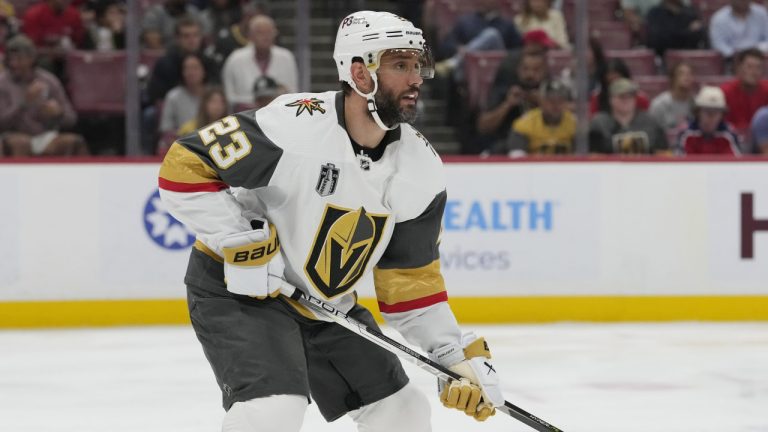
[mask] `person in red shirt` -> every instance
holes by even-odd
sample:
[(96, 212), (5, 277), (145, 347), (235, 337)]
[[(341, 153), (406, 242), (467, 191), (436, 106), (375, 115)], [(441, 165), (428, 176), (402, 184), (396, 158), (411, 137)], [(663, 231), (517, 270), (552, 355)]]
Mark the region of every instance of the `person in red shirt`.
[(723, 117), (728, 110), (724, 93), (721, 88), (710, 86), (704, 86), (694, 100), (694, 119), (687, 128), (680, 135), (679, 144), (681, 152), (685, 154), (717, 154), (737, 156), (741, 154), (738, 136), (726, 122)]
[(729, 109), (724, 119), (732, 124), (739, 133), (744, 133), (749, 129), (751, 120), (757, 110), (768, 103), (768, 81), (762, 79), (764, 64), (764, 58), (762, 52), (756, 48), (752, 48), (740, 52), (734, 56), (735, 79), (721, 85)]
[(84, 39), (85, 32), (78, 9), (70, 4), (70, 0), (43, 0), (29, 7), (23, 16), (22, 32), (30, 38), (38, 48), (39, 62), (41, 66), (51, 71), (61, 79), (63, 75), (63, 57), (66, 51), (80, 47)]
[(66, 49), (77, 47), (82, 43), (85, 34), (79, 11), (66, 0), (44, 0), (29, 7), (23, 18), (22, 30), (39, 47), (56, 47)]

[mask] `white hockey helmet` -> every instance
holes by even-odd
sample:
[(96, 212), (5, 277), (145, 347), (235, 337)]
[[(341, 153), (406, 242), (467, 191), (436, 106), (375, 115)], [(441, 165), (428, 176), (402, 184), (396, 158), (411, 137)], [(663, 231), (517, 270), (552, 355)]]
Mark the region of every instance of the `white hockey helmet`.
[[(378, 81), (376, 73), (382, 54), (388, 51), (399, 50), (418, 53), (420, 76), (424, 79), (431, 79), (434, 75), (434, 63), (429, 49), (423, 37), (423, 32), (409, 21), (397, 15), (388, 12), (360, 11), (351, 14), (344, 18), (340, 24), (337, 34), (333, 56), (338, 70), (339, 80), (347, 83), (361, 96), (368, 100), (368, 108), (377, 124), (383, 129), (394, 129), (397, 125), (390, 127), (384, 125), (378, 116), (373, 96), (378, 89)], [(370, 93), (364, 94), (356, 86), (352, 78), (350, 68), (354, 58), (361, 58), (370, 73), (374, 83), (374, 88)]]

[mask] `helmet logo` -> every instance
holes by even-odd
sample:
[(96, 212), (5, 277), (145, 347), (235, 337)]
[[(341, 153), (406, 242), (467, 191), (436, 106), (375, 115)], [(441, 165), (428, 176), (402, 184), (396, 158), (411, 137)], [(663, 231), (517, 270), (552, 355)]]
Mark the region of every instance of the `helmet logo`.
[(355, 25), (368, 25), (368, 24), (367, 20), (363, 17), (361, 17), (355, 18), (354, 15), (347, 16), (349, 17), (344, 18), (341, 24), (341, 29)]

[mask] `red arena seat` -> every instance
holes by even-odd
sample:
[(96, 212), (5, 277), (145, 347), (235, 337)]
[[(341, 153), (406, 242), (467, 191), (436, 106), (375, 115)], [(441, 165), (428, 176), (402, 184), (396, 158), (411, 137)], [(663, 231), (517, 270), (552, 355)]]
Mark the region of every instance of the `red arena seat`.
[(620, 58), (627, 64), (633, 76), (638, 75), (654, 75), (657, 73), (657, 69), (655, 61), (655, 54), (652, 50), (646, 49), (632, 49), (628, 50), (610, 50), (606, 51), (606, 56), (609, 58)]
[(694, 75), (722, 75), (724, 72), (724, 66), (722, 57), (716, 50), (667, 50), (665, 54), (665, 63), (668, 69), (680, 62), (685, 62), (691, 65)]
[(66, 56), (66, 71), (68, 78), (68, 90), (74, 109), (79, 112), (98, 113), (120, 113), (124, 112), (125, 97), (126, 57), (123, 51), (110, 52), (70, 51)]
[(629, 28), (624, 22), (618, 21), (598, 21), (594, 22), (590, 22), (590, 35), (599, 41), (605, 50), (626, 50), (630, 48), (632, 43), (632, 36)]
[(701, 75), (696, 77), (697, 83), (701, 86), (716, 86), (718, 87), (725, 83), (730, 81), (734, 79), (734, 76), (726, 75)]
[(465, 55), (464, 60), (465, 73), (468, 90), (468, 95), (470, 107), (475, 108), (484, 106), (487, 97), (496, 75), (499, 66), (507, 55), (507, 51), (485, 51), (483, 52), (470, 52)]
[(647, 76), (635, 76), (634, 79), (641, 91), (645, 93), (649, 99), (652, 99), (661, 93), (669, 89), (670, 84), (668, 77), (661, 75), (651, 75)]

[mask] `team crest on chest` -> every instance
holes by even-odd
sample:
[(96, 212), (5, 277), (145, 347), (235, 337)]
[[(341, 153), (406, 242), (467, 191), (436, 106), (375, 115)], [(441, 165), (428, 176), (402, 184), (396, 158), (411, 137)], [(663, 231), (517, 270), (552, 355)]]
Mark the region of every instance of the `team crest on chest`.
[(291, 103), (284, 105), (287, 107), (297, 107), (296, 115), (297, 117), (304, 112), (308, 112), (311, 116), (316, 110), (322, 114), (326, 114), (326, 109), (320, 105), (325, 102), (321, 100), (313, 97), (314, 98), (307, 98), (299, 99)]
[(350, 290), (361, 277), (382, 236), (388, 216), (384, 215), (369, 213), (362, 207), (356, 210), (339, 207), (327, 204), (304, 269), (308, 278), (316, 289), (329, 299), (342, 295)]
[(316, 192), (322, 197), (331, 195), (335, 193), (340, 173), (340, 169), (335, 167), (335, 165), (331, 163), (322, 164), (316, 187)]

